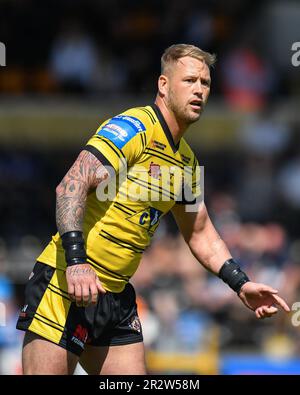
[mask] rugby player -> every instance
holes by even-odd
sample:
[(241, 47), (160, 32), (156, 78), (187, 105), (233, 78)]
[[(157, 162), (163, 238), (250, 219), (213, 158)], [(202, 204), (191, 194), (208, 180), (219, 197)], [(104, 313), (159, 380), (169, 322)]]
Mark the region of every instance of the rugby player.
[[(87, 143), (72, 166), (56, 189), (57, 200), (56, 215), (58, 232), (38, 258), (25, 290), (25, 303), (20, 313), (17, 328), (26, 331), (24, 341), (22, 358), (24, 374), (72, 374), (78, 361), (89, 374), (146, 374), (142, 331), (137, 311), (135, 291), (129, 281), (137, 268), (144, 250), (149, 244), (162, 216), (171, 210), (183, 236), (193, 254), (203, 266), (226, 282), (249, 309), (253, 310), (257, 318), (269, 317), (275, 314), (279, 307), (288, 313), (289, 307), (272, 287), (250, 281), (233, 258), (211, 222), (201, 195), (199, 165), (194, 153), (183, 137), (188, 127), (199, 119), (208, 99), (211, 84), (210, 67), (216, 61), (214, 56), (192, 45), (178, 44), (167, 48), (161, 59), (161, 74), (158, 80), (158, 92), (154, 104), (130, 109), (105, 121)], [(115, 193), (109, 198), (103, 198), (112, 183), (118, 184)], [(197, 206), (197, 211), (188, 208)], [(164, 176), (167, 171), (171, 177)]]

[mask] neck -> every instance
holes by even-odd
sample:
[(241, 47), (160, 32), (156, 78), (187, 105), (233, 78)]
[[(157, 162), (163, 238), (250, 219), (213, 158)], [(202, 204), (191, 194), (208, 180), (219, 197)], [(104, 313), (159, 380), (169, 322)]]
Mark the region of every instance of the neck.
[(184, 134), (187, 129), (188, 125), (182, 123), (177, 119), (176, 118), (174, 114), (167, 106), (164, 100), (158, 94), (155, 101), (155, 103), (159, 108), (169, 128), (173, 138), (175, 145), (179, 142), (181, 138)]

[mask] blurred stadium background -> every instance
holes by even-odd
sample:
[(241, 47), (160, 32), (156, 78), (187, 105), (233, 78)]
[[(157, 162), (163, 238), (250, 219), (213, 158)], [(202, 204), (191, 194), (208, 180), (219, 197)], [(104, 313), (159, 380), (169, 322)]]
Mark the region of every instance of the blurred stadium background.
[[(300, 69), (291, 64), (293, 42), (300, 41), (300, 2), (288, 0), (269, 1), (237, 0), (184, 1), (88, 0), (0, 0), (0, 41), (6, 45), (6, 67), (0, 67), (0, 295), (2, 317), (0, 324), (0, 374), (21, 374), (20, 355), (22, 334), (14, 329), (18, 310), (22, 303), (24, 285), (37, 256), (55, 231), (55, 188), (87, 140), (105, 118), (134, 105), (146, 105), (154, 100), (161, 53), (168, 45), (181, 42), (192, 43), (218, 55), (218, 62), (212, 73), (212, 93), (204, 116), (188, 133), (187, 138), (197, 153), (201, 165), (205, 166), (205, 200), (215, 224), (233, 253), (254, 280), (275, 286), (291, 306), (300, 299)], [(170, 374), (300, 373), (300, 346), (299, 327), (292, 325), (292, 315), (279, 314), (271, 320), (259, 321), (220, 280), (210, 275), (193, 258), (179, 235), (173, 219), (170, 215), (161, 224), (152, 245), (147, 251), (133, 281), (138, 294), (139, 309), (143, 324), (149, 372)]]

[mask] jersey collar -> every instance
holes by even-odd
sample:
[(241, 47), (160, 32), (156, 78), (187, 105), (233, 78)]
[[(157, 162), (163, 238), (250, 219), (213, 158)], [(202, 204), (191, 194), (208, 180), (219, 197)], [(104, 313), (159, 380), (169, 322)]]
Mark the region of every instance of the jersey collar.
[(180, 141), (179, 141), (176, 146), (173, 139), (173, 137), (167, 124), (159, 107), (154, 103), (151, 107), (155, 113), (167, 138), (168, 141), (174, 153), (175, 153), (178, 151), (180, 143)]

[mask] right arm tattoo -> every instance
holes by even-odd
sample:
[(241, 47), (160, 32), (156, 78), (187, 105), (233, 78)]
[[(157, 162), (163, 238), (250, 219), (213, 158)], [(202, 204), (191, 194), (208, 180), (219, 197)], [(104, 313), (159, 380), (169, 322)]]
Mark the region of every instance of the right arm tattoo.
[(60, 235), (70, 231), (82, 231), (83, 221), (87, 196), (89, 190), (97, 187), (99, 183), (108, 177), (108, 172), (99, 160), (94, 155), (87, 151), (82, 151), (70, 169), (56, 189), (56, 221), (58, 230)]

